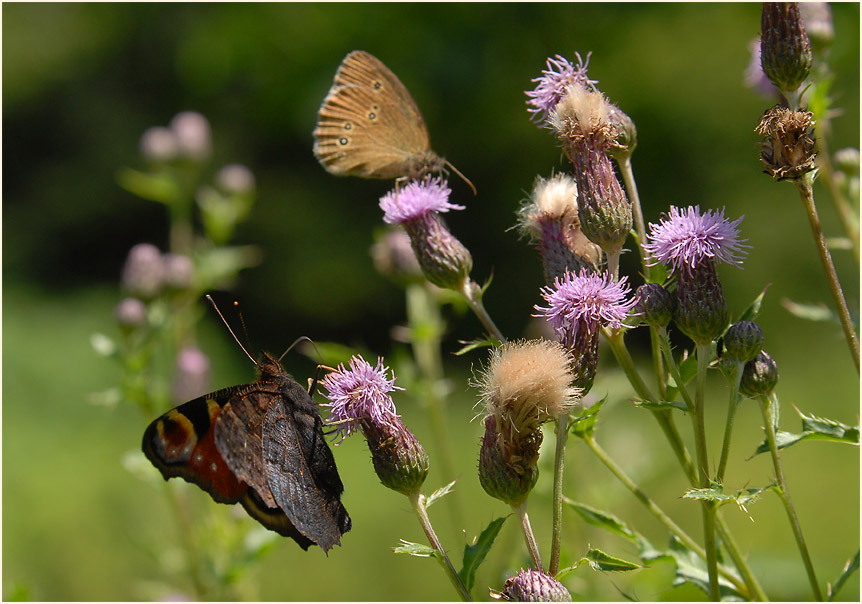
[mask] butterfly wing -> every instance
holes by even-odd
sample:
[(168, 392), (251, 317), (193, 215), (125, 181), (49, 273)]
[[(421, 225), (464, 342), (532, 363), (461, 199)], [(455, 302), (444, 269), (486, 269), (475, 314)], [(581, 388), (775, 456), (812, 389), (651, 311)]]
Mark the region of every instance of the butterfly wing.
[(421, 165), (442, 161), (431, 151), (427, 128), (418, 107), (406, 88), (392, 71), (377, 58), (364, 51), (353, 51), (346, 56), (336, 73), (333, 85), (321, 105), (315, 132), (314, 154), (329, 173), (370, 178), (397, 178), (416, 172)]
[(180, 477), (202, 488), (216, 501), (222, 503), (235, 503), (244, 497), (248, 487), (244, 482), (238, 480), (217, 449), (212, 428), (229, 400), (240, 387), (231, 387), (197, 398), (169, 411), (152, 422), (145, 431), (142, 444), (143, 453), (159, 470), (166, 480), (172, 477)]
[(324, 439), (322, 428), (323, 423), (316, 405), (310, 395), (297, 383), (285, 384), (286, 396), (274, 400), (266, 414), (263, 433), (264, 462), (267, 469), (270, 490), (281, 508), (300, 532), (319, 545), (325, 552), (340, 542), (340, 536), (351, 528), (351, 521), (340, 499), (343, 488), (332, 454)]

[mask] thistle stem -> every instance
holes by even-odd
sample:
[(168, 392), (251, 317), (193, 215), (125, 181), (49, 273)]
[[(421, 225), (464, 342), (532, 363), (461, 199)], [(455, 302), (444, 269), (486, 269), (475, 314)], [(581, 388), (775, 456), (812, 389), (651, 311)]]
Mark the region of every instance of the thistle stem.
[(562, 518), (563, 478), (566, 444), (568, 436), (568, 425), (569, 415), (568, 411), (555, 418), (556, 441), (554, 475), (552, 538), (549, 574), (554, 577), (558, 572), (561, 546)]
[(649, 282), (650, 276), (650, 268), (648, 264), (649, 258), (643, 246), (646, 240), (645, 223), (636, 183), (633, 172), (631, 162), (631, 153), (625, 153), (617, 159), (617, 164), (621, 172), (632, 208), (633, 223), (638, 239), (638, 249), (640, 256), (646, 282)]
[(614, 251), (606, 254), (607, 258), (607, 270), (611, 275), (613, 280), (617, 281), (619, 277), (619, 261), (622, 250), (618, 249)]
[(797, 516), (788, 491), (775, 437), (775, 428), (768, 408), (769, 404), (778, 405), (774, 395), (771, 401), (764, 396), (758, 397), (764, 421), (767, 440), (769, 446), (778, 485), (778, 492), (786, 511), (789, 520), (816, 600), (823, 602), (823, 598)]
[(429, 518), (425, 504), (425, 497), (417, 490), (407, 496), (416, 513), (421, 525), (433, 548), (436, 550), (450, 580), (463, 601), (473, 601), (468, 590), (467, 590), (458, 574), (455, 570), (436, 534)]
[(832, 259), (831, 254), (828, 249), (814, 201), (812, 183), (812, 178), (809, 173), (803, 177), (794, 180), (805, 207), (815, 242), (827, 279), (834, 302), (837, 309), (840, 321), (858, 373), (860, 369), (860, 357), (859, 344), (839, 280)]
[(722, 449), (718, 468), (716, 476), (716, 482), (723, 484), (724, 476), (728, 460), (732, 433), (735, 415), (739, 404), (739, 390), (744, 364), (736, 361), (734, 369), (729, 402), (727, 418)]
[[(655, 517), (687, 547), (693, 551), (702, 559), (706, 560), (706, 551), (681, 528), (645, 493), (637, 485), (612, 459), (596, 441), (590, 433), (582, 437), (586, 444), (597, 457), (611, 472), (648, 510)], [(750, 592), (745, 583), (723, 565), (719, 570), (744, 596), (750, 597)]]
[[(710, 349), (710, 345), (697, 343), (697, 368), (694, 421), (697, 457), (700, 482), (700, 488), (707, 489), (710, 485), (704, 415), (704, 403), (706, 378)], [(714, 601), (721, 601), (717, 570), (717, 553), (715, 537), (715, 524), (716, 514), (714, 502), (703, 500), (703, 517), (704, 542), (709, 580), (709, 596)]]
[(531, 526), (527, 512), (527, 502), (526, 500), (518, 507), (512, 506), (513, 511), (518, 515), (521, 525), (527, 547), (533, 561), (534, 568), (539, 571), (544, 572), (544, 568), (542, 564), (537, 544)]
[(471, 280), (467, 279), (464, 283), (462, 293), (467, 301), (472, 311), (474, 312), (490, 335), (496, 338), (502, 343), (506, 342), (506, 339), (497, 327), (483, 306), (481, 298), (481, 288)]

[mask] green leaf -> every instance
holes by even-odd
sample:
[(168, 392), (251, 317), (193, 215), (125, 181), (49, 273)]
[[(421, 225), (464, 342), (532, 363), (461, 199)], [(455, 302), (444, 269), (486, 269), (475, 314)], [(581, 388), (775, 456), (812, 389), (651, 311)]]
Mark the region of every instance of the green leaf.
[(581, 438), (594, 432), (598, 414), (601, 408), (607, 399), (607, 395), (593, 404), (589, 407), (583, 409), (582, 414), (572, 419), (569, 428), (571, 433)]
[(507, 517), (502, 517), (494, 520), (485, 528), (474, 544), (465, 545), (462, 570), (458, 573), (468, 592), (472, 589), (475, 581), (475, 572), (484, 560)]
[(457, 479), (444, 486), (439, 488), (426, 498), (425, 503), (426, 510), (434, 503), (452, 491)]
[(109, 337), (99, 332), (91, 334), (90, 343), (95, 352), (101, 356), (108, 357), (114, 356), (117, 352), (117, 347), (114, 341)]
[(859, 570), (860, 562), (860, 552), (858, 549), (856, 553), (845, 565), (841, 574), (834, 583), (828, 586), (828, 601), (833, 601), (849, 577), (854, 573)]
[(721, 505), (732, 502), (737, 504), (741, 509), (746, 510), (745, 505), (756, 502), (761, 494), (765, 491), (773, 487), (775, 485), (769, 485), (765, 487), (746, 489), (742, 489), (733, 494), (724, 493), (721, 485), (713, 484), (710, 488), (704, 489), (690, 489), (683, 494), (684, 499), (713, 501)]
[(123, 168), (117, 174), (117, 181), (122, 188), (131, 193), (145, 199), (166, 204), (174, 203), (180, 197), (180, 191), (176, 180), (165, 174), (151, 174), (127, 168)]
[(653, 401), (632, 399), (635, 406), (652, 410), (670, 410), (677, 409), (685, 412), (688, 409), (684, 403), (673, 401)]
[[(676, 576), (672, 585), (678, 586), (688, 582), (709, 594), (709, 577), (705, 562), (694, 552), (688, 548), (672, 535), (670, 547), (667, 553), (676, 564)], [(719, 575), (719, 587), (722, 600), (727, 599), (743, 600), (742, 596), (728, 580)]]
[(696, 377), (697, 371), (697, 361), (695, 355), (691, 354), (679, 364), (679, 369), (681, 377), (683, 381), (683, 385), (687, 384)]
[(767, 285), (749, 306), (745, 309), (737, 320), (737, 322), (747, 320), (754, 321), (758, 315), (762, 305), (766, 292), (770, 285)]
[(630, 528), (622, 521), (612, 514), (572, 500), (564, 497), (562, 501), (571, 507), (588, 523), (601, 528), (635, 542), (638, 536), (637, 533)]
[(488, 347), (489, 348), (497, 347), (501, 345), (501, 342), (495, 338), (488, 338), (486, 339), (478, 339), (468, 342), (460, 342), (465, 345), (453, 354), (457, 356), (461, 356), (476, 349)]
[(667, 270), (665, 266), (661, 264), (657, 264), (649, 267), (650, 277), (648, 282), (653, 283), (665, 284), (667, 280), (668, 276)]
[(439, 557), (439, 553), (434, 548), (427, 545), (414, 543), (403, 540), (401, 540), (403, 545), (393, 548), (393, 553), (410, 555), (418, 557)]
[(781, 300), (781, 305), (789, 312), (796, 317), (807, 320), (818, 322), (839, 322), (837, 315), (830, 310), (824, 303), (810, 304), (798, 303), (785, 298)]
[(610, 555), (598, 549), (590, 548), (584, 559), (588, 562), (593, 569), (599, 571), (624, 571), (635, 570), (643, 567), (641, 565), (626, 561), (622, 559)]
[[(797, 434), (784, 431), (776, 431), (776, 446), (780, 450), (804, 440), (817, 440), (846, 443), (859, 446), (859, 426), (852, 427), (837, 421), (806, 414), (796, 409), (802, 420), (802, 432)], [(769, 451), (768, 441), (764, 440), (757, 448), (751, 457)]]

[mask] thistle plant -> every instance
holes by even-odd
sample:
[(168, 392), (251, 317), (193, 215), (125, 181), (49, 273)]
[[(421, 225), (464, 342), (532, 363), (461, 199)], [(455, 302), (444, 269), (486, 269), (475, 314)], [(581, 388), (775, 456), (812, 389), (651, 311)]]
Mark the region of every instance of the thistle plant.
[[(429, 543), (402, 542), (393, 552), (438, 560), (458, 599), (473, 600), (478, 567), (486, 562), (507, 517), (496, 518), (464, 545), (461, 569), (456, 571), (456, 547), (443, 541), (434, 528), (427, 508), (441, 499), (454, 508), (450, 493), (456, 480), (477, 480), (486, 495), (507, 505), (523, 536), (516, 562), (497, 569), (498, 583), (485, 586), (492, 598), (513, 601), (572, 601), (589, 578), (569, 579), (584, 566), (601, 571), (628, 572), (669, 560), (675, 567), (674, 584), (694, 584), (708, 600), (769, 600), (752, 563), (758, 552), (743, 551), (721, 513), (733, 505), (758, 520), (757, 499), (777, 494), (785, 510), (814, 599), (825, 599), (803, 532), (782, 464), (781, 451), (808, 438), (858, 444), (858, 428), (800, 411), (806, 431), (799, 436), (780, 429), (777, 362), (762, 349), (771, 339), (757, 321), (766, 291), (750, 303), (726, 296), (722, 280), (732, 277), (753, 250), (743, 236), (742, 218), (687, 200), (645, 220), (631, 162), (638, 141), (635, 117), (613, 104), (588, 73), (588, 63), (578, 53), (574, 62), (555, 54), (526, 93), (528, 119), (552, 135), (569, 163), (563, 172), (535, 176), (529, 197), (514, 212), (514, 225), (536, 251), (544, 282), (521, 316), (541, 318), (546, 337), (526, 339), (520, 334), (507, 338), (482, 302), (483, 289), (472, 278), (474, 255), (443, 221), (446, 214), (457, 227), (459, 206), (443, 176), (400, 182), (378, 201), (386, 228), (371, 253), (379, 270), (404, 287), (407, 329), (393, 330), (399, 342), (410, 344), (409, 362), (432, 424), (439, 463), (453, 482), (426, 495), (423, 491), (433, 459), (395, 409), (395, 373), (380, 356), (374, 366), (356, 353), (319, 382), (328, 406), (327, 429), (339, 441), (358, 432), (366, 439), (375, 473), (383, 486), (407, 497)], [(756, 131), (762, 136), (760, 165), (775, 181), (793, 181), (811, 211), (814, 175), (830, 171), (833, 188), (858, 197), (858, 151), (844, 150), (824, 164), (823, 113), (803, 107), (834, 35), (828, 18), (791, 4), (765, 4), (758, 52), (759, 84), (768, 83), (778, 103), (766, 111)], [(224, 245), (234, 231), (216, 222), (241, 220), (251, 208), (246, 197), (228, 203), (254, 180), (226, 168), (217, 185), (198, 197), (205, 237), (190, 237), (186, 210), (171, 209), (178, 226), (167, 255), (150, 245), (135, 247), (123, 271), (124, 297), (114, 314), (129, 347), (157, 314), (155, 303), (181, 295), (190, 306), (210, 282), (199, 282), (201, 253)], [(686, 487), (639, 485), (629, 467), (631, 458), (614, 459), (598, 438), (614, 429), (615, 417), (607, 412), (605, 365), (614, 364), (627, 381), (625, 398), (655, 418)], [(566, 461), (580, 454), (592, 455), (661, 524), (670, 545), (658, 545), (612, 512), (576, 500), (583, 487), (566, 474)], [(482, 410), (475, 417), (476, 441), (465, 444), (449, 440), (445, 407), (460, 386)], [(187, 396), (206, 379), (209, 364), (190, 336), (177, 340), (177, 396)], [(442, 336), (447, 327), (441, 308), (461, 298), (480, 320), (484, 333), (458, 334), (467, 344), (457, 352), (445, 348)], [(182, 148), (161, 129), (148, 133), (147, 149), (160, 178), (178, 168), (165, 162)], [(739, 412), (751, 398), (761, 407), (764, 435), (761, 443), (740, 442)], [(694, 534), (648, 490), (669, 491), (681, 505), (699, 505), (702, 524)], [(608, 551), (615, 543), (586, 544), (583, 519), (631, 542), (634, 561)], [(633, 357), (625, 336), (637, 329), (649, 332), (651, 359), (641, 364)], [(858, 368), (858, 343), (836, 279), (828, 278)], [(750, 450), (771, 456), (771, 473), (760, 477), (751, 466), (736, 468)], [(445, 451), (472, 446), (477, 472), (462, 472)], [(473, 363), (473, 380), (446, 382), (448, 354), (466, 372)], [(831, 599), (858, 568), (858, 552), (848, 564), (825, 594)], [(641, 262), (637, 274), (620, 275), (620, 255), (635, 250)], [(552, 493), (543, 493), (540, 476), (554, 449)], [(728, 395), (724, 422), (712, 423), (706, 409)], [(149, 413), (161, 405), (146, 389), (137, 394)], [(466, 531), (477, 510), (452, 513)], [(539, 525), (550, 528), (550, 546), (537, 539)], [(707, 383), (723, 377), (728, 384), (725, 393)], [(563, 532), (564, 509), (578, 513)], [(126, 174), (125, 182), (147, 182), (141, 175)], [(683, 418), (690, 422), (690, 434), (676, 426)], [(138, 374), (153, 371), (147, 358)], [(193, 190), (179, 176), (175, 186)]]

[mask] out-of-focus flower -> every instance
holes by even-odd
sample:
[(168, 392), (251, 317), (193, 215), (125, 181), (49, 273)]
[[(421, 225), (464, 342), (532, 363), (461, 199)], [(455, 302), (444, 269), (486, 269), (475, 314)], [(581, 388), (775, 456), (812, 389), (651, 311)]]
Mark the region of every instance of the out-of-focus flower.
[(215, 184), (225, 193), (242, 195), (252, 193), (255, 189), (256, 184), (254, 174), (245, 166), (238, 164), (228, 164), (219, 169), (215, 176)]
[(180, 155), (195, 161), (202, 161), (208, 158), (212, 151), (211, 129), (208, 120), (198, 112), (186, 111), (178, 114), (171, 120), (170, 127), (176, 138)]
[(176, 158), (179, 151), (179, 144), (175, 135), (171, 129), (163, 127), (151, 127), (145, 131), (141, 137), (139, 145), (139, 149), (142, 155), (147, 159), (154, 162), (166, 162)]
[(154, 297), (163, 289), (165, 269), (162, 255), (158, 248), (151, 244), (141, 243), (132, 247), (123, 266), (121, 281), (124, 289), (132, 294), (145, 299), (150, 299)]
[(813, 51), (818, 52), (828, 48), (833, 44), (835, 33), (834, 26), (830, 7), (828, 2), (801, 2), (799, 5), (799, 10), (805, 31), (808, 35)]
[(141, 326), (145, 324), (147, 320), (147, 310), (145, 304), (139, 299), (132, 297), (126, 297), (117, 304), (114, 310), (114, 316), (120, 326), (126, 328), (133, 329)]
[(210, 375), (210, 362), (207, 356), (199, 349), (193, 346), (187, 346), (179, 351), (176, 360), (175, 373), (172, 388), (173, 399), (177, 402), (182, 402), (190, 400), (205, 394), (209, 389)]
[(417, 279), (422, 280), (424, 276), (412, 248), (410, 237), (403, 228), (396, 228), (387, 231), (379, 237), (372, 247), (371, 252), (374, 265), (378, 272), (398, 280), (412, 281)]

